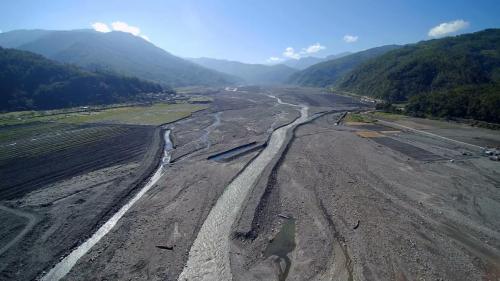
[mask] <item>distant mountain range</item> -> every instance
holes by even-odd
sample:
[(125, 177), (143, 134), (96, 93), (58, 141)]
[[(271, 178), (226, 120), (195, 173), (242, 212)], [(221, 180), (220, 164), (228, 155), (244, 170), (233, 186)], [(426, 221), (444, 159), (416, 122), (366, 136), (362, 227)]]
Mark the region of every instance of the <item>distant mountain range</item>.
[(119, 32), (102, 33), (90, 30), (55, 31), (42, 30), (20, 30), (0, 33), (0, 46), (6, 48), (14, 48), (33, 52), (57, 61), (76, 65), (92, 71), (97, 70), (102, 70), (128, 76), (133, 76), (175, 87), (194, 85), (222, 85), (235, 83), (239, 80), (232, 76), (208, 69), (173, 55), (141, 38), (127, 33)]
[(283, 64), (296, 69), (301, 70), (305, 69), (313, 65), (326, 61), (332, 60), (346, 56), (352, 53), (348, 52), (344, 52), (342, 53), (336, 54), (321, 58), (319, 57), (307, 56), (309, 57), (303, 57), (296, 60), (294, 59), (290, 59), (283, 62)]
[[(29, 55), (9, 54), (10, 50), (2, 50), (4, 56), (10, 58), (8, 66), (13, 69), (0, 69), (7, 74), (1, 82), (3, 108), (40, 108), (51, 106), (43, 103), (43, 97), (48, 100), (55, 99), (55, 103), (65, 106), (94, 101), (97, 97), (88, 97), (74, 85), (80, 85), (82, 89), (89, 89), (91, 83), (101, 83), (118, 86), (115, 82), (123, 82), (125, 95), (134, 95), (140, 92), (158, 90), (158, 85), (131, 78), (120, 77), (109, 73), (135, 77), (172, 86), (205, 85), (225, 85), (233, 83), (258, 84), (289, 84), (318, 87), (327, 87), (380, 98), (390, 102), (406, 102), (408, 112), (419, 116), (462, 117), (496, 122), (500, 122), (500, 29), (490, 29), (475, 33), (420, 42), (403, 46), (388, 45), (350, 54), (345, 53), (325, 58), (307, 57), (274, 65), (250, 64), (232, 61), (204, 58), (185, 60), (170, 54), (139, 37), (120, 32), (101, 33), (90, 30), (56, 31), (40, 30), (20, 30), (0, 34), (0, 46), (30, 51), (60, 62), (71, 64), (84, 68), (86, 71), (45, 61), (40, 57), (33, 57)], [(112, 94), (109, 98), (100, 96), (101, 102), (117, 101), (123, 97), (110, 85)], [(43, 75), (34, 74), (28, 71), (30, 63), (34, 63)], [(56, 96), (63, 93), (70, 88), (72, 92), (67, 96)], [(12, 58), (25, 57), (17, 64)], [(74, 93), (83, 95), (80, 100)]]
[(276, 84), (284, 84), (288, 83), (290, 76), (300, 70), (321, 62), (332, 60), (346, 56), (350, 54), (349, 52), (342, 53), (321, 58), (309, 56), (310, 57), (303, 57), (297, 60), (293, 59), (285, 61), (280, 64), (267, 65), (263, 64), (251, 64), (220, 59), (206, 58), (190, 58), (189, 60), (200, 65), (226, 74), (235, 76), (241, 79), (241, 82), (248, 84), (259, 84), (263, 85)]
[(378, 47), (355, 53), (339, 57), (316, 64), (294, 74), (289, 78), (288, 82), (292, 84), (300, 85), (304, 86), (323, 87), (334, 85), (340, 79), (359, 65), (371, 59), (386, 53), (387, 52), (398, 48), (401, 46), (393, 45), (388, 45), (386, 46)]
[(200, 65), (214, 70), (241, 78), (241, 82), (248, 84), (259, 84), (263, 85), (270, 84), (284, 84), (292, 73), (296, 72), (296, 70), (288, 66), (281, 64), (274, 65), (252, 64), (243, 63), (235, 61), (207, 58), (191, 58), (189, 60)]
[(107, 73), (94, 73), (82, 70), (74, 66), (64, 65), (47, 59), (40, 55), (25, 51), (10, 49), (4, 49), (0, 47), (0, 110), (10, 111), (15, 110), (40, 109), (49, 109), (85, 105), (119, 103), (123, 102), (147, 100), (147, 93), (170, 92), (158, 84), (128, 77), (123, 77)]

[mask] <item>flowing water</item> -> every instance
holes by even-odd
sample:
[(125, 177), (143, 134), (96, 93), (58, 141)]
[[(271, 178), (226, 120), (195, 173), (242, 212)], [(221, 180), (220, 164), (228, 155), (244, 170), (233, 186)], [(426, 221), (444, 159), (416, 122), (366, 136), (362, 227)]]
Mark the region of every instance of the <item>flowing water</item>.
[(266, 148), (227, 186), (224, 192), (210, 212), (202, 226), (190, 250), (188, 260), (178, 280), (182, 281), (187, 280), (191, 281), (198, 280), (222, 280), (227, 281), (232, 280), (232, 274), (230, 269), (229, 252), (229, 242), (231, 231), (231, 227), (238, 216), (241, 208), (247, 195), (266, 167), (269, 162), (277, 155), (285, 143), (287, 133), (297, 125), (302, 123), (308, 120), (308, 107), (303, 105), (299, 106), (282, 102), (278, 97), (269, 96), (276, 99), (278, 103), (298, 107), (300, 107), (301, 112), (301, 116), (292, 123), (274, 131)]
[(64, 277), (72, 268), (80, 258), (84, 255), (98, 242), (110, 231), (130, 208), (157, 182), (162, 175), (165, 167), (170, 161), (170, 153), (172, 149), (172, 143), (170, 137), (170, 130), (167, 130), (164, 136), (165, 140), (164, 153), (161, 164), (154, 174), (143, 188), (122, 207), (88, 239), (74, 250), (57, 264), (46, 274), (40, 279), (43, 281), (57, 281)]
[(222, 113), (223, 112), (218, 112), (214, 114), (214, 119), (215, 119), (213, 123), (204, 129), (204, 133), (203, 134), (200, 138), (202, 143), (206, 144), (206, 149), (208, 149), (211, 147), (211, 143), (209, 138), (212, 131), (216, 129), (221, 123), (221, 119), (220, 117)]

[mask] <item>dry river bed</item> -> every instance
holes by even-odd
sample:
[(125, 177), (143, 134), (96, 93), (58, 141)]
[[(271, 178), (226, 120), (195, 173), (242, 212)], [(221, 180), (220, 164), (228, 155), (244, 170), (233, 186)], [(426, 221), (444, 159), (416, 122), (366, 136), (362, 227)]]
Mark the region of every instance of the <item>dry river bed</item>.
[[(235, 232), (241, 234), (231, 241), (231, 263), (234, 280), (324, 280), (500, 280), (500, 165), (475, 151), (440, 139), (385, 127), (359, 124), (335, 126), (335, 115), (331, 114), (320, 118), (297, 129), (288, 151), (275, 166), (275, 170), (260, 188), (264, 190), (252, 214), (235, 226)], [(287, 256), (291, 264), (287, 269), (287, 259), (278, 254), (270, 256), (265, 253), (273, 243), (290, 252)], [(283, 228), (294, 218), (295, 233)], [(426, 159), (417, 159), (425, 151)]]
[[(210, 89), (203, 93), (213, 99), (211, 107), (188, 118), (168, 125), (172, 142), (171, 159), (154, 185), (124, 213), (115, 226), (81, 257), (61, 280), (376, 280), (500, 280), (500, 165), (482, 156), (475, 149), (413, 131), (374, 124), (342, 122), (346, 112), (370, 107), (353, 99), (325, 92), (321, 89), (240, 87), (223, 90)], [(60, 198), (60, 202), (74, 202), (57, 208), (70, 215), (76, 200), (98, 198), (102, 202), (113, 203), (112, 193), (101, 199), (96, 179), (101, 181), (142, 166), (137, 161), (68, 178), (0, 206), (0, 215), (5, 216), (11, 231), (0, 231), (12, 257), (17, 245), (31, 245), (12, 233), (35, 237), (29, 228), (37, 229), (40, 218), (32, 209), (15, 206), (46, 206), (42, 203)], [(208, 160), (209, 156), (252, 142), (268, 145), (224, 161)], [(13, 277), (5, 280), (30, 280), (22, 272), (33, 264), (31, 260), (17, 263), (4, 264), (0, 277)], [(30, 271), (31, 276), (56, 264), (55, 253), (62, 257), (67, 250), (36, 257), (40, 264)], [(93, 210), (79, 208), (77, 215), (87, 210), (95, 229), (106, 221), (107, 217), (96, 222)], [(47, 233), (60, 233), (54, 227), (42, 232), (43, 241), (52, 241)], [(467, 134), (481, 139), (481, 132), (467, 129)], [(66, 244), (78, 245), (83, 241), (68, 237)], [(65, 227), (72, 230), (71, 220), (64, 217)], [(107, 188), (122, 186), (116, 178)], [(90, 180), (95, 181), (93, 186), (76, 185)], [(87, 238), (92, 232), (73, 232)], [(37, 254), (48, 246), (42, 244), (37, 247)], [(489, 131), (485, 139), (497, 134)], [(121, 200), (113, 210), (126, 203)], [(459, 134), (460, 128), (454, 128), (453, 134)]]

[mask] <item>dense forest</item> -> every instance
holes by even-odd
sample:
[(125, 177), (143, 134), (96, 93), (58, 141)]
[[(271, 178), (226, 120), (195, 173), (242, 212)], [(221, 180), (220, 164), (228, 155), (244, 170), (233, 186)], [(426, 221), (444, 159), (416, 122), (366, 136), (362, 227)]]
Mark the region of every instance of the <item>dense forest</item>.
[(427, 116), (471, 118), (491, 122), (500, 122), (500, 29), (490, 29), (475, 33), (421, 42), (392, 51), (371, 60), (357, 67), (347, 75), (337, 84), (337, 88), (364, 95), (368, 95), (383, 99), (389, 102), (409, 102), (406, 108), (408, 113), (419, 116)]
[(84, 105), (105, 104), (144, 100), (146, 93), (167, 91), (157, 84), (140, 80), (136, 78), (124, 77), (108, 73), (94, 73), (82, 70), (73, 66), (63, 65), (47, 59), (39, 55), (24, 51), (0, 48), (0, 110), (4, 111), (34, 109), (49, 109)]

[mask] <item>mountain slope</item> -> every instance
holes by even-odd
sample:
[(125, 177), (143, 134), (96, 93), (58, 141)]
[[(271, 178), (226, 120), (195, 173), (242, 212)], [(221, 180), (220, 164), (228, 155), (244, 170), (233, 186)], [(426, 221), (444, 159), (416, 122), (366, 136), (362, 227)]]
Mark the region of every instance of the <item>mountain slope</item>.
[(360, 66), (348, 75), (338, 86), (343, 89), (365, 95), (369, 95), (385, 99), (393, 102), (411, 100), (407, 110), (418, 115), (428, 114), (438, 116), (470, 117), (482, 120), (500, 122), (500, 29), (490, 29), (479, 32), (441, 39), (419, 42), (388, 53)]
[(285, 65), (280, 64), (276, 65), (248, 64), (234, 61), (206, 58), (192, 58), (191, 61), (208, 68), (224, 73), (236, 76), (242, 79), (249, 84), (283, 84), (291, 74), (295, 72), (296, 70)]
[(49, 34), (54, 31), (46, 30), (17, 30), (9, 32), (0, 33), (0, 46), (7, 48), (15, 48), (22, 45), (36, 40), (44, 36)]
[(290, 83), (298, 85), (307, 86), (323, 87), (332, 85), (357, 66), (371, 59), (390, 51), (400, 47), (396, 45), (388, 45), (370, 49), (327, 61), (316, 64), (292, 75), (289, 80)]
[(33, 31), (14, 31), (0, 34), (0, 46), (7, 46), (40, 54), (60, 62), (69, 63), (91, 70), (104, 70), (174, 86), (203, 85), (214, 85), (231, 84), (235, 78), (200, 66), (170, 54), (141, 38), (127, 33), (119, 32), (100, 33), (92, 30), (50, 31), (31, 30)]
[(94, 104), (108, 104), (145, 99), (144, 93), (164, 91), (160, 85), (134, 78), (122, 77), (110, 74), (101, 74), (84, 71), (72, 66), (63, 65), (47, 59), (39, 55), (24, 51), (12, 49), (4, 49), (0, 47), (0, 110), (47, 109)]
[(352, 53), (348, 52), (344, 52), (342, 53), (336, 54), (328, 56), (323, 58), (310, 56), (306, 57), (303, 57), (296, 60), (292, 59), (284, 61), (283, 64), (288, 66), (299, 70), (303, 70), (311, 66), (322, 62), (339, 58), (346, 56)]
[(322, 62), (326, 59), (324, 58), (315, 57), (311, 56), (307, 56), (309, 57), (304, 57), (297, 59), (289, 59), (283, 62), (282, 64), (286, 65), (295, 69), (302, 70), (308, 67), (318, 63)]

